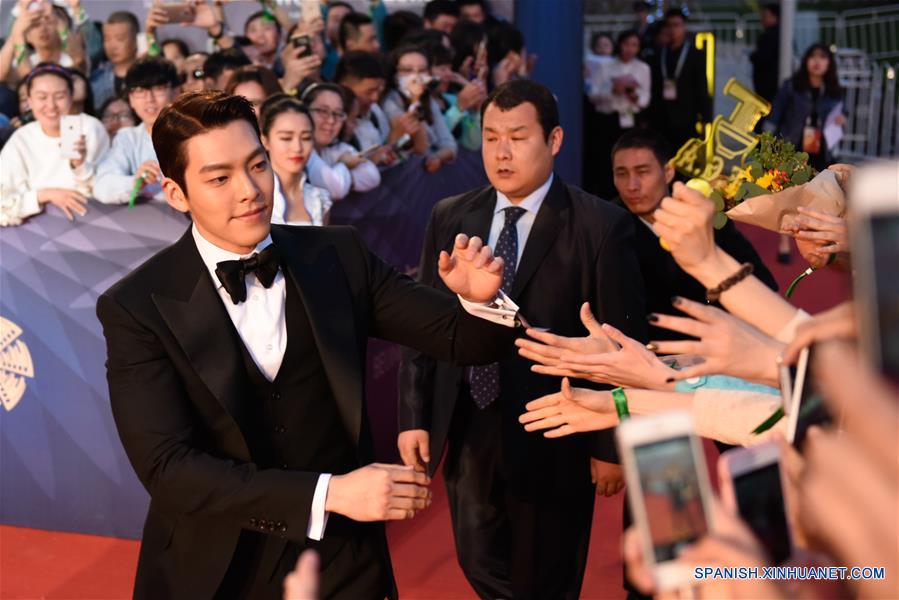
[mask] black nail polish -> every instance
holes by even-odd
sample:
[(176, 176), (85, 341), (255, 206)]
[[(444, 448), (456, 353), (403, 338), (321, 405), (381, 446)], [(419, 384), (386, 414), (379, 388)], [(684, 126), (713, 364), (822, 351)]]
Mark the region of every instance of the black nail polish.
[(658, 315), (654, 313), (651, 313), (646, 317), (648, 322), (653, 323), (657, 322), (659, 319)]
[(672, 377), (670, 377), (665, 380), (665, 383), (671, 383), (675, 381), (676, 380)]
[(675, 306), (679, 304), (681, 300), (681, 297), (677, 296), (673, 296), (671, 299), (671, 304)]

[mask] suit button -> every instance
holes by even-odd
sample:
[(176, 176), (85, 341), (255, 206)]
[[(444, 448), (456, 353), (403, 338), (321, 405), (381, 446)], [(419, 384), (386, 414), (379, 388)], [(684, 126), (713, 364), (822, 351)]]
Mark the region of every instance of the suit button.
[(271, 399), (276, 401), (280, 399), (281, 396), (279, 392), (273, 392), (271, 395)]

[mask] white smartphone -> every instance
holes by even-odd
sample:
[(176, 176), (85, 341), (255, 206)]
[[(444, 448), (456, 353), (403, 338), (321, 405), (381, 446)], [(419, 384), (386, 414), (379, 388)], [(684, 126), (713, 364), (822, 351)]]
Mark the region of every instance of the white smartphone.
[(628, 496), (635, 523), (639, 533), (645, 561), (652, 568), (659, 590), (668, 590), (687, 585), (692, 581), (692, 569), (675, 561), (682, 549), (711, 531), (711, 488), (701, 442), (696, 435), (691, 415), (684, 411), (672, 411), (626, 420), (617, 428), (617, 441), (629, 491)]
[(823, 398), (815, 388), (811, 368), (814, 345), (803, 350), (797, 363), (797, 372), (792, 391), (791, 408), (788, 418), (787, 440), (791, 442), (797, 449), (801, 451), (807, 432), (812, 425), (825, 426), (832, 424), (834, 419)]
[(75, 147), (82, 134), (82, 121), (80, 115), (65, 115), (61, 117), (60, 128), (61, 141), (60, 139), (61, 154), (63, 158), (72, 159), (78, 159), (80, 156)]
[(884, 161), (872, 163), (857, 169), (851, 176), (850, 182), (849, 222), (854, 284), (855, 309), (861, 347), (867, 359), (888, 378), (899, 383), (899, 262), (896, 258), (899, 247), (899, 161)]
[(785, 407), (785, 413), (787, 417), (787, 431), (786, 438), (790, 443), (794, 443), (798, 424), (799, 410), (799, 406), (805, 382), (806, 375), (808, 367), (809, 351), (808, 347), (802, 349), (795, 365), (795, 369), (791, 368), (789, 373), (794, 376), (789, 386), (789, 403)]
[(720, 456), (718, 464), (720, 480), (730, 480), (731, 485), (722, 485), (722, 499), (725, 504), (737, 512), (747, 524), (764, 547), (774, 564), (780, 565), (792, 555), (793, 547), (787, 515), (780, 461), (780, 449), (776, 443), (768, 442), (751, 447), (730, 449)]

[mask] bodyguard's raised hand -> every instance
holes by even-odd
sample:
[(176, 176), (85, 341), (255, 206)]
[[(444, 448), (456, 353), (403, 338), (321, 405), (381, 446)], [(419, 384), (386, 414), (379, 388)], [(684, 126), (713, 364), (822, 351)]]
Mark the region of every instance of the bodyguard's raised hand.
[(503, 262), (501, 258), (494, 256), (490, 247), (485, 245), (480, 238), (459, 234), (456, 238), (452, 255), (442, 250), (438, 260), (438, 270), (441, 278), (450, 291), (473, 303), (488, 303), (495, 299), (502, 284)]

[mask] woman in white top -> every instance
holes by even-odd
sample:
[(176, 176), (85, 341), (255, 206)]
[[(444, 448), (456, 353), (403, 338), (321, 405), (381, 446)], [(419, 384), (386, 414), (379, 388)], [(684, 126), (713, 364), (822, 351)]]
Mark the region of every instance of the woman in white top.
[(447, 126), (437, 102), (427, 92), (427, 86), (432, 78), (430, 74), (430, 58), (426, 51), (416, 46), (407, 46), (396, 49), (391, 55), (388, 85), (390, 89), (382, 101), (382, 107), (389, 120), (404, 115), (408, 112), (415, 112), (424, 128), (413, 136), (415, 154), (426, 154), (424, 166), (426, 171), (430, 173), (438, 171), (443, 165), (453, 161), (457, 153), (457, 143)]
[(74, 147), (77, 157), (73, 158), (64, 157), (61, 145), (61, 118), (69, 113), (73, 96), (73, 81), (67, 70), (55, 64), (41, 63), (29, 74), (25, 84), (29, 103), (36, 120), (18, 129), (11, 137), (0, 153), (0, 226), (19, 225), (25, 218), (40, 213), (46, 203), (57, 205), (71, 220), (75, 214), (84, 216), (96, 165), (109, 146), (108, 135), (100, 121), (88, 115), (77, 115), (80, 125), (81, 137)]
[[(588, 136), (585, 146), (585, 173), (588, 177), (584, 187), (589, 191), (608, 198), (616, 195), (612, 180), (610, 155), (612, 146), (622, 134), (635, 126), (640, 112), (649, 106), (651, 95), (651, 74), (649, 66), (637, 58), (640, 51), (640, 37), (635, 31), (626, 31), (619, 35), (614, 57), (598, 61), (592, 64), (586, 88), (587, 96), (594, 109), (593, 114), (586, 115)], [(590, 173), (596, 174), (594, 178), (589, 177)]]
[(344, 198), (350, 191), (365, 192), (376, 188), (380, 183), (380, 172), (374, 163), (359, 154), (355, 148), (338, 138), (347, 119), (347, 95), (340, 86), (330, 83), (314, 83), (304, 90), (300, 99), (308, 108), (314, 122), (315, 136), (315, 150), (310, 158), (308, 167), (309, 177), (312, 183), (326, 189), (334, 201)]
[(321, 226), (328, 223), (328, 214), (332, 201), (327, 191), (308, 182), (305, 169), (313, 150), (314, 142), (314, 123), (306, 107), (294, 98), (280, 93), (268, 99), (261, 106), (260, 119), (263, 144), (268, 152), (275, 175), (274, 201), (271, 222), (277, 224)]

